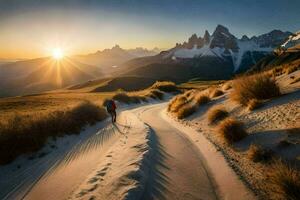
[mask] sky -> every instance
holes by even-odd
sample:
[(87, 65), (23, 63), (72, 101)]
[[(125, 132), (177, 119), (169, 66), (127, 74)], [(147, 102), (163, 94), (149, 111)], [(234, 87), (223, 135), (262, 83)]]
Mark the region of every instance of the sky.
[(230, 32), (239, 37), (245, 34), (250, 36), (266, 33), (274, 29), (295, 32), (300, 30), (300, 14), (299, 10), (300, 0), (171, 0), (0, 0), (0, 58), (32, 58), (50, 55), (53, 48), (62, 48), (66, 54), (83, 54), (90, 53), (119, 44), (123, 48), (145, 47), (150, 49), (156, 47), (165, 49), (173, 47), (176, 43), (186, 41), (188, 37), (194, 33), (201, 37), (207, 29), (211, 34), (217, 25), (221, 24), (229, 28)]

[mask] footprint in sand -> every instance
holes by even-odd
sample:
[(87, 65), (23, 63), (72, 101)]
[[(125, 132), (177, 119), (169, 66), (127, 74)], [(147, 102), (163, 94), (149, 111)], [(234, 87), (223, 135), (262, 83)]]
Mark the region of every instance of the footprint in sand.
[(107, 167), (102, 168), (101, 170), (97, 171), (97, 176), (103, 176), (108, 172), (106, 171), (110, 168), (108, 166), (112, 165), (111, 164), (111, 163), (109, 163), (105, 166)]
[(96, 184), (91, 187), (90, 188), (81, 190), (76, 196), (78, 198), (79, 198), (89, 193), (90, 192), (91, 192), (98, 188), (98, 184)]
[(91, 192), (98, 188), (98, 184), (96, 184), (94, 185), (86, 191)]
[(88, 193), (87, 192), (84, 188), (84, 190), (82, 190), (75, 196), (78, 198), (83, 196)]
[(96, 177), (94, 177), (92, 178), (87, 182), (91, 184), (96, 182), (100, 179)]
[(102, 172), (100, 170), (97, 174), (97, 176), (103, 176), (107, 173), (106, 172)]
[(95, 200), (97, 198), (94, 196), (92, 196), (88, 199), (91, 200)]
[(105, 157), (112, 157), (112, 155), (108, 155)]
[(108, 168), (109, 167), (104, 167), (104, 168), (99, 171), (102, 171), (103, 172), (107, 170)]

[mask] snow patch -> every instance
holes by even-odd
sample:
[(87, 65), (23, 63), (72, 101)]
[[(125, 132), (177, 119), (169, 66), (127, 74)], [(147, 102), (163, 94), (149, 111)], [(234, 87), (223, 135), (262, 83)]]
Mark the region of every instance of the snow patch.
[(290, 36), (289, 37), (286, 42), (281, 45), (281, 47), (282, 47), (286, 49), (293, 47), (299, 44), (300, 44), (300, 32), (298, 32), (294, 35)]
[(178, 58), (190, 58), (206, 56), (210, 56), (223, 58), (222, 53), (223, 55), (224, 49), (225, 48), (222, 48), (216, 47), (212, 49), (208, 46), (210, 46), (209, 44), (204, 46), (200, 48), (197, 48), (196, 44), (192, 49), (190, 49), (185, 48), (179, 49), (174, 52), (174, 56)]
[[(191, 58), (207, 56), (216, 57), (223, 59), (224, 59), (224, 56), (229, 56), (227, 55), (229, 54), (225, 53), (225, 48), (216, 47), (212, 48), (210, 48), (210, 44), (208, 44), (198, 49), (196, 45), (191, 49), (183, 48), (170, 52), (169, 56), (173, 56), (172, 57), (173, 60), (177, 58)], [(234, 52), (230, 49), (228, 49), (234, 65), (234, 71), (238, 70), (243, 58), (243, 56), (246, 52), (250, 52), (251, 53), (255, 51), (261, 52), (265, 52), (267, 53), (273, 51), (273, 48), (269, 47), (261, 47), (256, 43), (253, 41), (244, 41), (236, 40), (239, 48), (238, 52)]]

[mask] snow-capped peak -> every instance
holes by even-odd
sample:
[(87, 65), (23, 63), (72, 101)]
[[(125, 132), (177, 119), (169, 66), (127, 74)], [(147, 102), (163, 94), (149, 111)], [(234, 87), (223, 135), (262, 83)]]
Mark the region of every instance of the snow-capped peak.
[[(222, 59), (227, 59), (231, 57), (232, 62), (234, 66), (234, 71), (238, 70), (242, 62), (244, 54), (249, 53), (248, 58), (252, 59), (253, 63), (256, 63), (253, 53), (256, 52), (260, 52), (261, 54), (265, 54), (273, 51), (275, 47), (282, 43), (282, 42), (287, 36), (291, 34), (290, 32), (283, 32), (279, 30), (274, 30), (266, 34), (261, 35), (257, 37), (255, 36), (250, 39), (245, 35), (240, 39), (237, 39), (234, 35), (229, 32), (228, 28), (222, 25), (218, 25), (212, 35), (211, 37), (207, 30), (202, 38), (194, 34), (190, 37), (188, 41), (181, 44), (177, 43), (175, 47), (171, 50), (169, 52), (165, 57), (172, 58), (174, 61), (177, 58), (185, 58), (189, 59), (197, 57), (211, 56), (216, 57)], [(300, 37), (300, 33), (298, 36), (290, 39), (292, 41), (298, 41)], [(297, 40), (294, 38), (298, 38)]]
[(294, 34), (290, 36), (289, 37), (281, 46), (282, 48), (286, 49), (297, 46), (298, 45), (300, 45), (300, 31), (299, 31)]

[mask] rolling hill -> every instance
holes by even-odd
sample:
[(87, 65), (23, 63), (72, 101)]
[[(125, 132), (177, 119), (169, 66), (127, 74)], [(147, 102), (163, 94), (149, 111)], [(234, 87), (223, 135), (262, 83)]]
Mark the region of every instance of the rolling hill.
[(74, 56), (73, 59), (78, 61), (84, 63), (96, 66), (100, 68), (105, 75), (110, 75), (114, 72), (118, 70), (119, 65), (128, 61), (135, 58), (148, 56), (152, 56), (158, 53), (159, 49), (150, 50), (142, 48), (128, 49), (124, 49), (119, 46), (120, 45), (116, 45), (110, 49), (105, 49), (102, 51), (98, 51), (94, 53), (86, 55), (82, 55)]
[(35, 93), (42, 92), (49, 90), (57, 89), (65, 87), (69, 85), (76, 84), (97, 78), (103, 76), (101, 72), (97, 67), (81, 63), (68, 58), (62, 59), (64, 60), (56, 61), (51, 58), (38, 58), (40, 59), (29, 60), (12, 63), (8, 64), (10, 65), (1, 66), (2, 74), (3, 78), (1, 78), (0, 83), (1, 90), (0, 92), (0, 96), (9, 96), (29, 94)]

